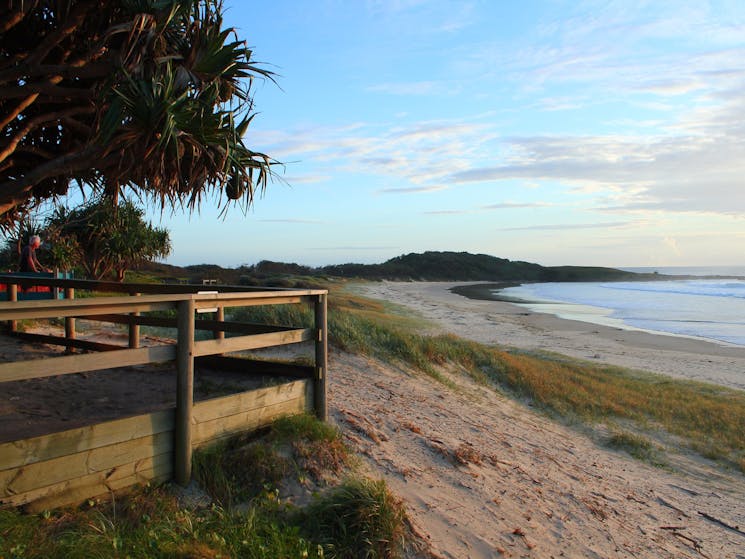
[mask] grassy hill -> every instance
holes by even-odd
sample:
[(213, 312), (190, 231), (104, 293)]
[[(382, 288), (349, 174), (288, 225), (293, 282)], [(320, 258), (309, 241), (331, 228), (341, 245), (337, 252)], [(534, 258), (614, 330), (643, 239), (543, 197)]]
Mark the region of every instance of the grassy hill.
[(552, 281), (561, 282), (584, 281), (609, 281), (639, 279), (646, 279), (656, 276), (649, 274), (637, 274), (612, 268), (571, 266), (545, 267), (534, 263), (515, 261), (488, 255), (457, 252), (428, 251), (423, 253), (414, 253), (398, 256), (380, 264), (365, 264), (353, 263), (324, 266), (315, 268), (293, 263), (262, 261), (255, 265), (236, 268), (222, 268), (216, 265), (205, 264), (183, 267), (153, 263), (143, 266), (141, 270), (169, 280), (179, 280), (199, 283), (203, 279), (216, 279), (219, 283), (236, 284), (266, 284), (267, 280), (273, 281), (282, 287), (281, 277), (302, 276), (312, 277), (325, 276), (379, 280), (462, 281)]

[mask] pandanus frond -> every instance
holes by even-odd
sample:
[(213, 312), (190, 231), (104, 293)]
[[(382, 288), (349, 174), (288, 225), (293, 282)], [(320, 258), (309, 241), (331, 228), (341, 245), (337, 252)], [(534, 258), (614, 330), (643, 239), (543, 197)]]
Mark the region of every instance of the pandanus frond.
[[(5, 26), (9, 28), (0, 38), (0, 76), (23, 76), (14, 83), (16, 98), (0, 97), (0, 121), (5, 123), (2, 136), (17, 143), (1, 145), (0, 159), (0, 221), (8, 222), (32, 203), (63, 194), (75, 183), (112, 194), (129, 188), (164, 205), (197, 207), (208, 192), (226, 192), (225, 204), (239, 199), (249, 206), (257, 193), (265, 189), (276, 161), (247, 147), (245, 136), (254, 116), (250, 82), (256, 78), (273, 79), (273, 74), (254, 62), (251, 51), (232, 29), (223, 27), (222, 0), (69, 0), (65, 2), (25, 4), (27, 10)], [(65, 58), (55, 61), (55, 78), (39, 69), (62, 53)], [(68, 64), (70, 71), (59, 71)]]

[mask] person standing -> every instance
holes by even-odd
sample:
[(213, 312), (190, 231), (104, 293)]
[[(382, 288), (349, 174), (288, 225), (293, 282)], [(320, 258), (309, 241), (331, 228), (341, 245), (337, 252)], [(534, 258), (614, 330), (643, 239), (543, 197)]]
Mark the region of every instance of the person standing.
[(41, 244), (41, 240), (38, 235), (34, 235), (29, 238), (28, 246), (27, 244), (22, 250), (19, 264), (19, 272), (38, 272), (49, 271), (41, 265), (36, 256), (36, 251)]

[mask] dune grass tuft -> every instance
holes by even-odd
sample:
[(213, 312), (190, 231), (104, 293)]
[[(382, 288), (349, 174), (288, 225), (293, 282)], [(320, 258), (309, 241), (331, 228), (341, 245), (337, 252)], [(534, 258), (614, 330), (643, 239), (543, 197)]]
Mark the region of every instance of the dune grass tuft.
[(390, 493), (382, 480), (352, 479), (335, 488), (312, 503), (305, 512), (304, 528), (313, 540), (321, 542), (325, 550), (325, 556), (330, 559), (342, 559), (356, 557), (363, 557), (371, 559), (387, 559), (397, 556), (404, 546), (405, 534), (405, 513), (401, 502)]

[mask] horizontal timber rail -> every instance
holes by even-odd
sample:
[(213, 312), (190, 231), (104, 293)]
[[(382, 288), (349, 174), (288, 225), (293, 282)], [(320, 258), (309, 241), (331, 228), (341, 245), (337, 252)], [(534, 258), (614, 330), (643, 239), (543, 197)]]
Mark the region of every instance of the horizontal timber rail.
[[(315, 346), (313, 372), (313, 405), (316, 415), (324, 421), (327, 417), (326, 390), (327, 362), (327, 291), (320, 289), (261, 288), (244, 286), (161, 284), (136, 284), (21, 276), (0, 273), (0, 284), (8, 285), (9, 301), (0, 303), (0, 321), (8, 323), (9, 333), (23, 338), (66, 347), (66, 353), (44, 358), (13, 362), (0, 362), (0, 383), (175, 360), (177, 374), (176, 419), (174, 459), (176, 482), (187, 484), (191, 475), (192, 422), (194, 358), (204, 359), (236, 352), (312, 341)], [(225, 309), (236, 307), (309, 304), (313, 317), (313, 325), (296, 326), (257, 324), (225, 319)], [(76, 339), (75, 321), (81, 319), (127, 325), (129, 330), (128, 346)], [(65, 336), (18, 332), (18, 320), (64, 320)], [(15, 295), (17, 291), (40, 285), (58, 289), (65, 292), (65, 299), (17, 301)], [(140, 347), (140, 326), (170, 327), (175, 329), (175, 340), (161, 339), (156, 346)], [(75, 299), (75, 289), (92, 292), (95, 296)], [(211, 332), (212, 339), (196, 339), (195, 331)], [(77, 348), (93, 353), (74, 353)], [(159, 316), (142, 315), (157, 311)]]

